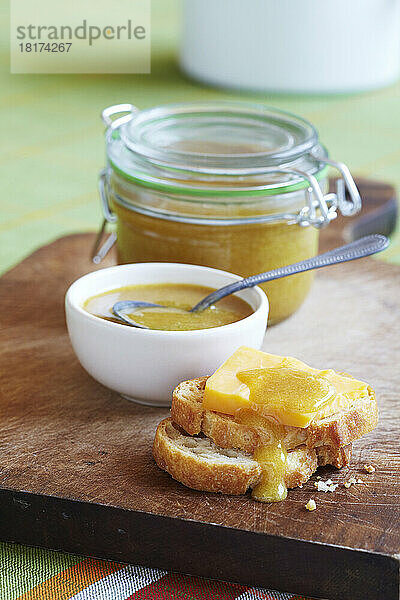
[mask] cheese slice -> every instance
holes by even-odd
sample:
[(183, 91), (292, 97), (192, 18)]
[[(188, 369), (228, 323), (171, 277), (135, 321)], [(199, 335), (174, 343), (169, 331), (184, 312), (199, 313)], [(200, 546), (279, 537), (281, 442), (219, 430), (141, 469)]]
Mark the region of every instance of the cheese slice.
[(330, 369), (326, 370), (314, 369), (296, 358), (273, 355), (242, 346), (207, 380), (203, 401), (203, 408), (226, 414), (234, 415), (239, 409), (248, 407), (262, 415), (274, 417), (281, 424), (305, 428), (315, 419), (322, 419), (350, 406), (356, 399), (368, 394), (368, 384), (338, 373)]

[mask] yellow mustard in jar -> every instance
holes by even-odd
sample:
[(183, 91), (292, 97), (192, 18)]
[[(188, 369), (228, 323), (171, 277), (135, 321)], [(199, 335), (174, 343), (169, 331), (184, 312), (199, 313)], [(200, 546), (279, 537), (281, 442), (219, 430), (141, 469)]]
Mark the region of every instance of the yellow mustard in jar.
[[(245, 277), (309, 258), (317, 253), (319, 229), (335, 218), (338, 207), (344, 214), (353, 214), (360, 209), (360, 198), (350, 174), (344, 166), (330, 161), (314, 127), (301, 118), (257, 104), (220, 102), (211, 104), (186, 104), (162, 106), (142, 111), (126, 104), (104, 110), (103, 117), (108, 127), (106, 133), (108, 167), (101, 173), (101, 187), (105, 219), (116, 223), (118, 258), (120, 263), (145, 262), (177, 262), (204, 265), (229, 271)], [(274, 324), (288, 317), (302, 304), (311, 287), (313, 273), (305, 273), (262, 284), (270, 303), (269, 323)], [(327, 193), (327, 162), (339, 168), (341, 175), (336, 193)]]

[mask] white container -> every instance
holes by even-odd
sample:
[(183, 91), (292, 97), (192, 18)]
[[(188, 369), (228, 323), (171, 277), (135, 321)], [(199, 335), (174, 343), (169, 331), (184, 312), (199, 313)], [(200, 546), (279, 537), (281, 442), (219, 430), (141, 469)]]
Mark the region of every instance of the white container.
[(90, 314), (81, 306), (91, 296), (127, 285), (159, 283), (187, 283), (219, 288), (242, 278), (224, 271), (200, 266), (171, 263), (138, 263), (107, 268), (85, 275), (73, 283), (66, 294), (65, 306), (68, 331), (73, 348), (81, 364), (93, 378), (131, 400), (154, 406), (170, 406), (173, 388), (181, 381), (213, 373), (239, 346), (244, 345), (259, 349), (262, 345), (268, 318), (268, 301), (264, 292), (257, 287), (241, 291), (237, 295), (249, 303), (254, 312), (244, 319), (221, 327), (191, 331), (163, 331), (139, 329), (104, 320)]
[(184, 0), (181, 64), (184, 71), (194, 78), (215, 85), (259, 91), (322, 93), (354, 92), (385, 86), (395, 81), (400, 76), (400, 0)]

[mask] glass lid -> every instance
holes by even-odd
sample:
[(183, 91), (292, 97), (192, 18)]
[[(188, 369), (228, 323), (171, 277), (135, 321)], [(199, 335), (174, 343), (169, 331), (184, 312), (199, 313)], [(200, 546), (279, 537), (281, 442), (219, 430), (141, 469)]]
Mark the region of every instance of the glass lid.
[(318, 143), (318, 135), (314, 127), (307, 121), (297, 116), (267, 107), (261, 104), (233, 102), (215, 102), (211, 103), (196, 103), (174, 104), (133, 112), (130, 119), (120, 124), (119, 133), (121, 140), (127, 148), (138, 156), (156, 166), (173, 169), (216, 175), (238, 175), (263, 173), (278, 165), (290, 163), (312, 150)]
[[(325, 148), (319, 143), (317, 131), (308, 121), (297, 116), (258, 103), (240, 102), (214, 102), (173, 104), (140, 110), (131, 104), (119, 104), (105, 108), (102, 112), (102, 119), (106, 127), (107, 167), (102, 174), (100, 185), (106, 219), (112, 219), (107, 198), (111, 175), (121, 176), (122, 180), (152, 190), (174, 195), (185, 202), (200, 203), (207, 197), (207, 202), (229, 204), (236, 200), (247, 201), (251, 198), (268, 196), (303, 190), (306, 203), (294, 221), (303, 225), (324, 226), (333, 218), (337, 207), (346, 215), (356, 214), (361, 206), (361, 198), (347, 165), (330, 159)], [(328, 167), (334, 167), (341, 175), (336, 183), (336, 192), (326, 192), (325, 182)]]

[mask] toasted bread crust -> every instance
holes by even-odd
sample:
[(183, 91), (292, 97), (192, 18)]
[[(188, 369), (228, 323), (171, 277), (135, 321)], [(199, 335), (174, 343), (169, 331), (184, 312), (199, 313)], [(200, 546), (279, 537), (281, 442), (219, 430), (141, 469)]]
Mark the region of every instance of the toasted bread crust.
[[(369, 396), (355, 403), (350, 409), (311, 424), (308, 428), (303, 429), (294, 427), (286, 426), (286, 435), (284, 441), (286, 448), (293, 449), (305, 443), (310, 449), (315, 447), (320, 465), (331, 464), (339, 468), (348, 464), (351, 454), (351, 443), (370, 431), (376, 426), (378, 418), (378, 410), (374, 392), (369, 388)], [(203, 377), (180, 383), (174, 391), (171, 410), (172, 420), (192, 436), (202, 432), (219, 446), (223, 448), (236, 448), (251, 454), (263, 441), (263, 433), (260, 429), (237, 423), (232, 416), (202, 409), (202, 400), (207, 377)]]
[[(158, 425), (155, 436), (153, 447), (153, 455), (158, 466), (169, 473), (176, 480), (191, 488), (203, 491), (216, 492), (235, 495), (243, 494), (257, 483), (261, 476), (261, 467), (250, 455), (244, 452), (219, 448), (209, 439), (202, 437), (195, 437), (181, 433), (169, 417)], [(287, 473), (285, 479), (288, 488), (296, 487), (306, 482), (316, 470), (318, 465), (315, 451), (302, 446), (288, 453)]]
[[(250, 486), (255, 485), (261, 476), (261, 469), (258, 463), (250, 458), (241, 462), (227, 459), (220, 461), (205, 457), (184, 447), (183, 436), (173, 425), (170, 418), (164, 420), (157, 426), (153, 447), (153, 455), (158, 466), (169, 473), (176, 480), (191, 488), (203, 491), (218, 492), (237, 495), (244, 494)], [(200, 446), (198, 442), (201, 438), (193, 438), (186, 436), (194, 444)]]
[(339, 469), (349, 464), (351, 457), (352, 448), (352, 444), (349, 445), (335, 449), (336, 448), (326, 445), (320, 446), (315, 449), (317, 454), (318, 462), (318, 466), (332, 465)]

